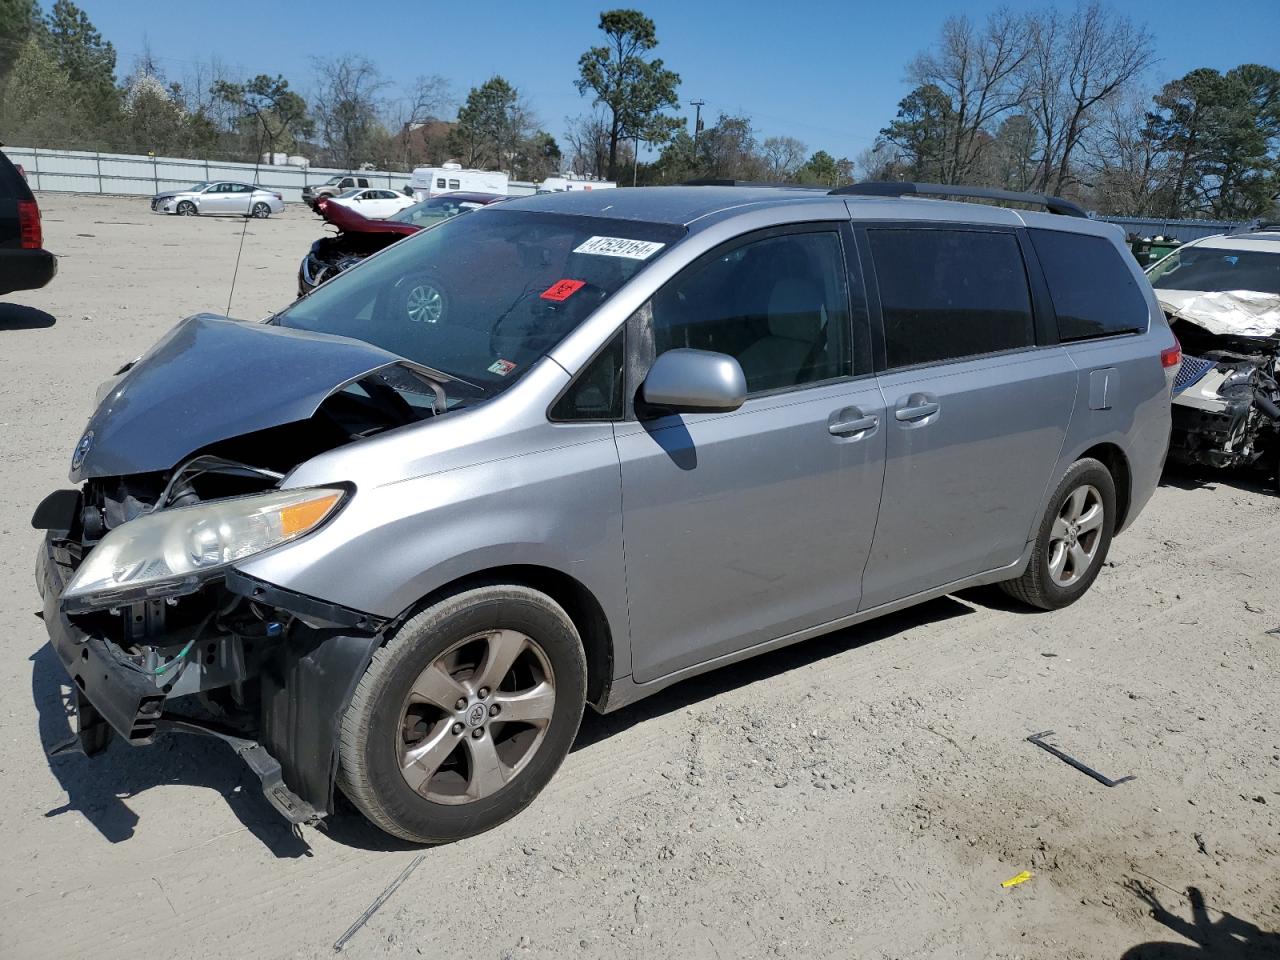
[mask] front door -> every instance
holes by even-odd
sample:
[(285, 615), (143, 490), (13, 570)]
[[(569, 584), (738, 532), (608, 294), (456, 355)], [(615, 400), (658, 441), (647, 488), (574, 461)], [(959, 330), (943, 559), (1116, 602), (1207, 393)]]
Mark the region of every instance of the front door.
[(874, 540), (863, 583), (863, 610), (1017, 562), (1044, 506), (1047, 488), (1061, 452), (1076, 393), (1076, 368), (1061, 346), (1038, 346), (1027, 273), (1016, 234), (1012, 230), (917, 227), (867, 230), (881, 308), (885, 370), (879, 378), (887, 406), (887, 447), (884, 492)]
[(881, 394), (870, 372), (861, 278), (846, 267), (845, 251), (853, 239), (846, 226), (821, 224), (743, 237), (697, 261), (667, 284), (634, 319), (631, 349), (651, 356), (680, 346), (714, 350), (735, 356), (746, 373), (749, 397), (740, 410), (720, 414), (674, 415), (621, 422), (617, 431), (623, 490), (623, 518), (634, 679), (644, 682), (853, 613), (857, 610), (860, 578), (874, 530), (882, 480), (886, 425)]

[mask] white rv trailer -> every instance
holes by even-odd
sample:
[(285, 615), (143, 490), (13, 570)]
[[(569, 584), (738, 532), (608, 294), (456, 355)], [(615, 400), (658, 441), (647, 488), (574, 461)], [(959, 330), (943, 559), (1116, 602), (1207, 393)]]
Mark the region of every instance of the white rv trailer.
[(411, 172), (410, 187), (415, 198), (420, 201), (438, 195), (461, 191), (478, 192), (508, 195), (508, 175), (502, 172), (465, 169), (455, 163), (447, 163), (440, 167), (418, 167)]

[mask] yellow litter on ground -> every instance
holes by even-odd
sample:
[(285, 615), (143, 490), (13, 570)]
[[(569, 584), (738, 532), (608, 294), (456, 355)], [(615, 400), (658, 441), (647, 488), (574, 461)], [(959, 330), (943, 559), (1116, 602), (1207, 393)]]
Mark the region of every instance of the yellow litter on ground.
[(1010, 888), (1021, 884), (1031, 879), (1033, 875), (1030, 871), (1023, 871), (1000, 884), (1004, 888)]

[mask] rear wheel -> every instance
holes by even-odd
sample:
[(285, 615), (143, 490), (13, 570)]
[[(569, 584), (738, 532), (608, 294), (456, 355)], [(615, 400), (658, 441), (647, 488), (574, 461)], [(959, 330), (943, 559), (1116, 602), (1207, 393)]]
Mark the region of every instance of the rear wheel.
[(1008, 593), (1028, 604), (1046, 610), (1064, 607), (1074, 602), (1088, 590), (1105, 560), (1114, 531), (1116, 512), (1115, 480), (1100, 461), (1088, 457), (1073, 464), (1056, 488), (1043, 517), (1027, 570), (1018, 578), (1000, 584)]
[(183, 200), (177, 205), (176, 212), (179, 216), (193, 216), (198, 215), (198, 210), (192, 202)]
[(271, 212), (268, 204), (264, 202), (258, 202), (254, 204), (251, 212), (252, 218), (265, 219), (269, 217)]
[(338, 784), (358, 808), (381, 830), (415, 842), (442, 843), (478, 834), (509, 819), (531, 802), (560, 766), (575, 737), (585, 703), (586, 671), (581, 641), (571, 620), (559, 605), (539, 592), (519, 585), (492, 585), (469, 590), (437, 603), (405, 623), (375, 655), (343, 719)]

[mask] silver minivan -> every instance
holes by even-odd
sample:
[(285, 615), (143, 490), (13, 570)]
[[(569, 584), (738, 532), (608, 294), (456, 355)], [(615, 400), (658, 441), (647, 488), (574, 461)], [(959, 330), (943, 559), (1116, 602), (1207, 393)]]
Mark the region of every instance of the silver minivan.
[[(518, 199), (444, 222), (388, 247), (261, 324), (202, 314), (185, 320), (107, 385), (71, 460), (72, 489), (50, 494), (32, 521), (46, 532), (37, 570), (51, 642), (72, 679), (81, 748), (98, 754), (114, 734), (139, 745), (168, 730), (222, 737), (260, 774), (268, 799), (295, 823), (332, 813), (336, 786), (381, 829), (416, 842), (442, 842), (478, 833), (516, 814), (546, 785), (572, 745), (585, 704), (612, 711), (690, 675), (974, 585), (999, 582), (1025, 603), (1051, 610), (1076, 601), (1100, 572), (1113, 534), (1131, 524), (1155, 489), (1169, 439), (1171, 383), (1180, 351), (1120, 232), (1057, 199), (910, 184), (868, 184), (831, 191), (699, 186), (570, 193)], [(927, 198), (920, 193), (980, 195), (1047, 205), (1045, 213)], [(406, 308), (429, 289), (441, 308), (425, 321)]]

